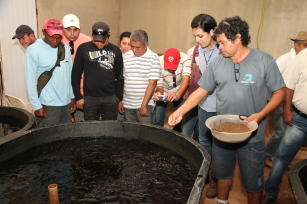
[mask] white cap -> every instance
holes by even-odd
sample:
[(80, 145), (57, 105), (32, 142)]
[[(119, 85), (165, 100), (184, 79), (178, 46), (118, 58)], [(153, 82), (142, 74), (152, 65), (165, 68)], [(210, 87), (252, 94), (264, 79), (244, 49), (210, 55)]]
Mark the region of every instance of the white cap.
[(73, 14), (68, 14), (64, 16), (62, 21), (63, 23), (64, 28), (72, 27), (72, 26), (80, 29), (80, 24), (79, 20), (77, 16)]

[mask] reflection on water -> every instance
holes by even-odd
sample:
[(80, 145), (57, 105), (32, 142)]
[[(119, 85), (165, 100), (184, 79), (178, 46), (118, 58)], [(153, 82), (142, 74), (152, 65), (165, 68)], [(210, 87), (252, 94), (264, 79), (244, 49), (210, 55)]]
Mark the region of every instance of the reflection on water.
[(193, 185), (197, 172), (188, 162), (176, 154), (164, 148), (152, 144), (137, 140), (128, 140), (116, 138), (104, 138), (95, 139), (73, 139), (51, 143), (34, 148), (4, 163), (0, 164), (0, 203), (19, 204), (17, 203), (27, 204), (25, 203), (37, 204), (48, 203), (48, 184), (57, 183), (59, 187), (60, 204), (69, 203), (82, 203), (86, 204), (103, 203), (153, 203), (157, 204), (170, 203), (186, 203)]

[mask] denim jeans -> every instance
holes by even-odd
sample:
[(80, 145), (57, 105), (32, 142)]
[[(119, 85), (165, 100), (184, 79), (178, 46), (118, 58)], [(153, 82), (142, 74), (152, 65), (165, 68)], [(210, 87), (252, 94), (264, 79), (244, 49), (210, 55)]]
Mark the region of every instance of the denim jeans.
[(182, 134), (186, 136), (191, 137), (193, 136), (193, 132), (195, 136), (196, 131), (198, 136), (198, 105), (191, 110), (183, 117), (182, 124)]
[(72, 115), (74, 119), (75, 122), (83, 122), (84, 120), (84, 114), (83, 110), (77, 109), (76, 110)]
[[(154, 124), (162, 127), (164, 126), (165, 114), (167, 106), (167, 102), (159, 101), (157, 101), (156, 104), (155, 116), (155, 120)], [(180, 99), (177, 101), (172, 102), (173, 106), (175, 110), (183, 103), (183, 99)]]
[(140, 116), (139, 111), (139, 109), (132, 109), (124, 108), (125, 113), (125, 117), (127, 121), (138, 122), (150, 124), (153, 124), (154, 120), (154, 107), (149, 105), (147, 106), (148, 116), (144, 117)]
[(293, 126), (287, 126), (285, 133), (276, 152), (275, 156), (269, 176), (268, 180), (266, 182), (265, 187), (266, 195), (267, 197), (276, 198), (278, 194), (279, 190), (279, 184), (281, 183), (282, 177), (289, 164), (293, 159), (300, 148), (307, 140), (307, 117), (304, 117), (294, 112), (296, 116), (293, 120)]
[(102, 120), (116, 120), (117, 118), (117, 109), (118, 101), (117, 96), (114, 95), (110, 96), (99, 97), (85, 96), (84, 99), (84, 119), (87, 120), (99, 120), (101, 116)]
[(276, 151), (285, 132), (286, 126), (287, 126), (283, 121), (283, 115), (282, 117), (283, 109), (283, 104), (281, 104), (274, 112), (275, 128), (274, 132), (266, 146), (266, 156), (267, 158), (274, 157)]
[(213, 137), (209, 128), (205, 125), (205, 121), (209, 118), (216, 115), (216, 112), (208, 112), (199, 107), (198, 110), (198, 121), (199, 134), (198, 138), (199, 142), (207, 151), (211, 156), (212, 148), (212, 137)]
[(117, 120), (121, 121), (125, 121), (126, 120), (125, 115), (118, 112), (117, 116)]
[(262, 192), (264, 187), (264, 169), (265, 145), (263, 141), (252, 143), (247, 142), (239, 143), (225, 143), (218, 140), (214, 138), (212, 148), (212, 164), (213, 172), (214, 176), (218, 179), (229, 179), (233, 178), (233, 174), (237, 159), (240, 169), (240, 173), (243, 187), (245, 188), (247, 192), (255, 193), (258, 192)]
[(63, 123), (65, 123), (70, 122), (71, 118), (70, 110), (71, 104), (69, 104), (65, 106), (49, 106), (43, 105), (43, 107), (47, 114), (47, 117), (44, 118), (40, 117), (36, 117), (37, 128), (38, 127), (44, 127), (56, 125)]

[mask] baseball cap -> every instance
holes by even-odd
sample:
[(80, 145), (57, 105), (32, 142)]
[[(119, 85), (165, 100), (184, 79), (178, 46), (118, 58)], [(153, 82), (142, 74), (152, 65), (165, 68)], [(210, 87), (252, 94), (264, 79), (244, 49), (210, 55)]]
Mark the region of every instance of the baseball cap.
[(307, 41), (307, 31), (300, 31), (297, 35), (297, 37), (295, 38), (289, 38), (293, 41)]
[(92, 27), (92, 35), (94, 40), (102, 41), (103, 40), (107, 37), (109, 37), (110, 29), (108, 25), (106, 23), (102, 22), (96, 22)]
[(80, 23), (79, 19), (76, 15), (72, 14), (68, 14), (64, 16), (62, 22), (63, 20), (63, 24), (64, 28), (72, 27), (76, 27), (76, 28), (80, 29)]
[(46, 31), (49, 36), (52, 36), (56, 34), (61, 35), (63, 34), (63, 26), (62, 22), (58, 19), (54, 19), (50, 18), (52, 19), (48, 19), (44, 22), (43, 27), (43, 29)]
[(11, 38), (13, 39), (17, 38), (18, 39), (22, 38), (25, 34), (34, 34), (34, 32), (30, 26), (26, 25), (22, 25), (18, 26), (15, 32), (15, 35)]
[(167, 49), (164, 53), (164, 69), (175, 70), (176, 70), (180, 61), (180, 53), (178, 49), (174, 48), (171, 48)]

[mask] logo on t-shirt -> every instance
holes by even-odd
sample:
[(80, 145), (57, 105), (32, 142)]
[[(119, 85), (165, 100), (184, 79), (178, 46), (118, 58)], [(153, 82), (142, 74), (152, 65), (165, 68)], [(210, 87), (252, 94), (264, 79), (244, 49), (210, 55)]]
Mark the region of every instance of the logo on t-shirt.
[(245, 74), (241, 82), (241, 83), (248, 84), (254, 84), (255, 82), (253, 80), (253, 75), (250, 73), (246, 73), (248, 74)]
[(99, 66), (107, 70), (111, 70), (113, 69), (115, 54), (113, 52), (104, 50), (100, 50), (98, 51), (89, 51), (89, 56), (92, 61), (94, 61), (98, 62)]

